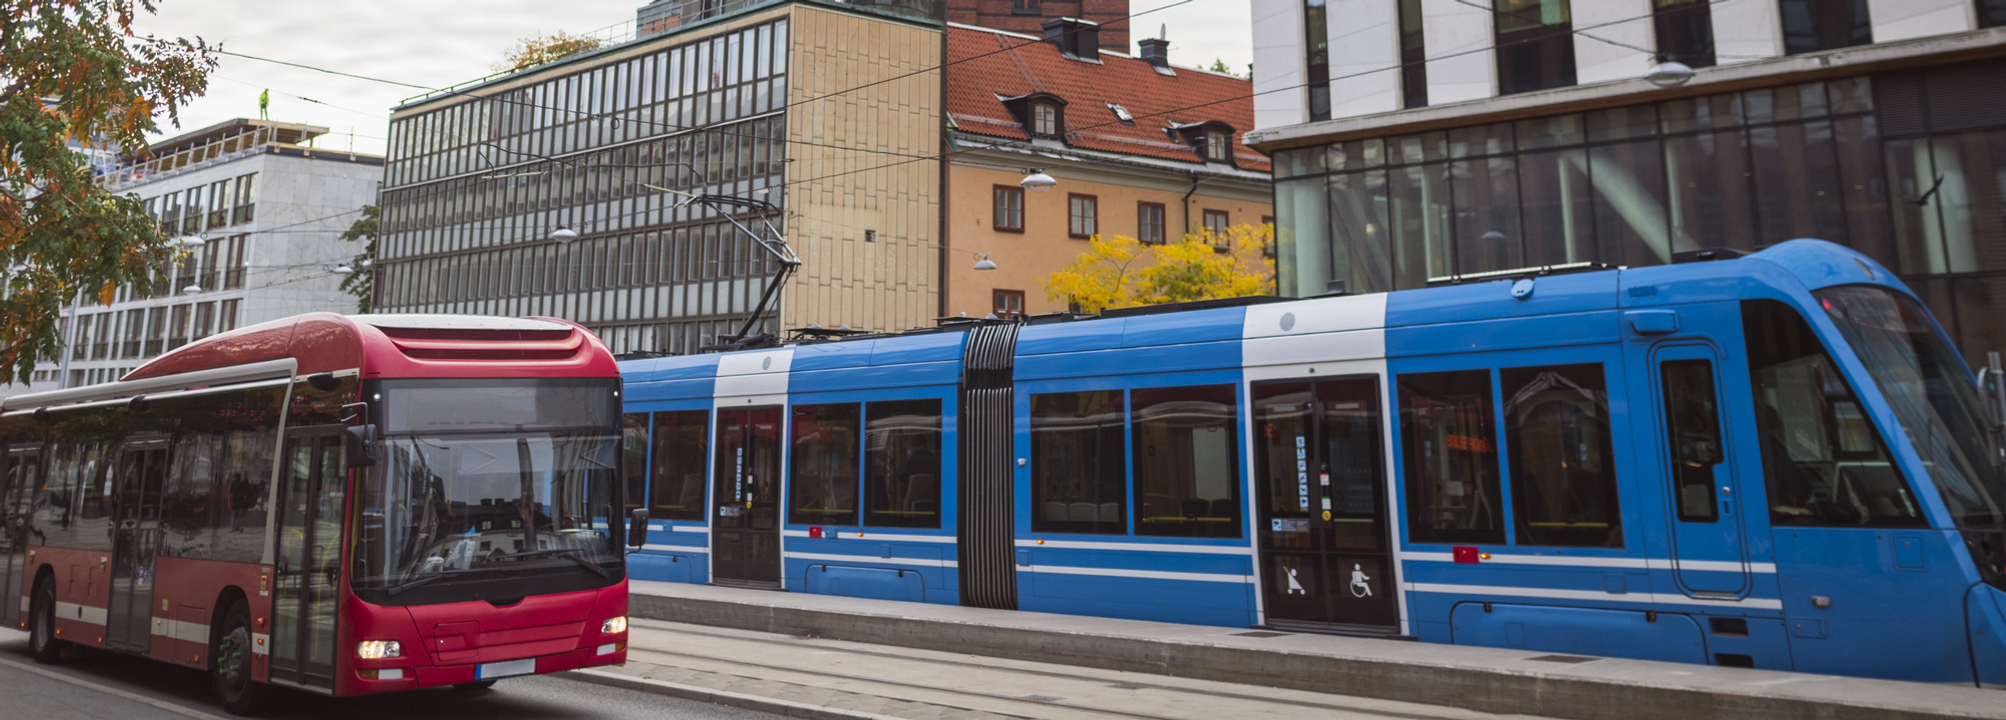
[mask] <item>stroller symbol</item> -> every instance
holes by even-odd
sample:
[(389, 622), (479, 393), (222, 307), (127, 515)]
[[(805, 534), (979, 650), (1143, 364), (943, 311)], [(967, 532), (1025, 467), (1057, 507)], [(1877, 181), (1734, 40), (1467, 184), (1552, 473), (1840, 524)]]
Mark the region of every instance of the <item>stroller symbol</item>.
[(1292, 568), (1284, 568), (1287, 575), (1288, 588), (1286, 594), (1302, 594), (1307, 595), (1306, 589), (1298, 582), (1296, 569)]
[(1365, 575), (1360, 564), (1355, 564), (1351, 573), (1350, 590), (1354, 597), (1361, 598), (1373, 596), (1368, 582), (1369, 576)]

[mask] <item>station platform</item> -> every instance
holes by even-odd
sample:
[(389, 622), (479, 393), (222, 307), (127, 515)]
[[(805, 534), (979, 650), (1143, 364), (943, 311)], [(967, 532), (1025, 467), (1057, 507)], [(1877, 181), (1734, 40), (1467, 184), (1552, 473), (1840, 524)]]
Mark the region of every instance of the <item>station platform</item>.
[[(1717, 718), (1890, 719), (2006, 718), (2006, 691), (1957, 686), (1422, 643), (1396, 640), (1187, 625), (888, 601), (675, 583), (632, 581), (629, 613), (634, 617), (683, 624), (845, 641), (1216, 682), (1459, 708), (1478, 712), (1598, 720)], [(647, 649), (638, 637), (632, 647)]]

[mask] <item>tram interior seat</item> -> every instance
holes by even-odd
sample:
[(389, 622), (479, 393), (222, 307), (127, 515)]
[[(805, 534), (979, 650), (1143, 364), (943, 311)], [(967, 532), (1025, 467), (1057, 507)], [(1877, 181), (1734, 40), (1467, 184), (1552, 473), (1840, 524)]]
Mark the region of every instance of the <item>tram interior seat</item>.
[(1075, 502), (1069, 506), (1067, 520), (1074, 522), (1095, 522), (1098, 515), (1098, 507), (1095, 503), (1087, 502)]
[(1237, 517), (1237, 510), (1236, 505), (1231, 498), (1221, 498), (1210, 501), (1210, 517), (1229, 519)]
[(1064, 501), (1045, 501), (1043, 508), (1043, 516), (1046, 521), (1065, 521), (1067, 518), (1067, 505)]
[(1099, 521), (1103, 523), (1118, 523), (1122, 521), (1121, 515), (1122, 507), (1121, 503), (1115, 502), (1099, 504)]

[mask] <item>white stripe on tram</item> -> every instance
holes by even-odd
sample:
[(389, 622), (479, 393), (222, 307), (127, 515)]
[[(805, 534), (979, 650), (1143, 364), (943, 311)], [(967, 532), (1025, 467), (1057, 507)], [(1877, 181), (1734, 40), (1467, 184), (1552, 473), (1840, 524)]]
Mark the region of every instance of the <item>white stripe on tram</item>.
[(1408, 583), (1406, 589), (1410, 591), (1444, 594), (1479, 595), (1615, 602), (1675, 604), (1779, 610), (1782, 606), (1780, 599), (1750, 598), (1724, 598), (1716, 600), (1686, 596), (1651, 593), (1629, 593), (1619, 594), (1596, 590), (1569, 590), (1517, 587), (1465, 585), (1430, 583)]

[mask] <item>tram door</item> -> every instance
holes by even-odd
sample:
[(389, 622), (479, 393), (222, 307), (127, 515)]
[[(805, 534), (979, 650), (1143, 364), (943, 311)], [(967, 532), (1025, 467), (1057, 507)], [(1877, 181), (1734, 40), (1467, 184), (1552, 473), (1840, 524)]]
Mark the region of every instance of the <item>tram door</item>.
[(1253, 385), (1260, 559), (1267, 621), (1271, 626), (1310, 629), (1344, 629), (1396, 633), (1399, 613), (1393, 591), (1379, 379), (1372, 375), (1312, 382), (1272, 382)]
[(165, 438), (127, 443), (124, 447), (113, 479), (112, 550), (106, 641), (108, 647), (139, 653), (148, 652), (151, 636), (151, 611), (154, 563), (161, 540), (161, 496), (168, 470), (169, 452)]
[(716, 445), (711, 526), (713, 583), (777, 588), (781, 583), (780, 468), (782, 410), (781, 406), (719, 410)]
[(1666, 449), (1668, 502), (1672, 507), (1673, 571), (1680, 589), (1688, 595), (1703, 597), (1737, 597), (1749, 592), (1750, 578), (1741, 519), (1744, 507), (1726, 442), (1721, 407), (1719, 354), (1711, 344), (1662, 344), (1650, 353), (1658, 390), (1661, 437)]
[(40, 452), (35, 449), (19, 449), (7, 453), (5, 469), (0, 471), (0, 582), (0, 624), (20, 623), (23, 610), (22, 597), (30, 591), (23, 586), (24, 553), (28, 542), (25, 535), (28, 511), (23, 501), (40, 477)]
[(279, 515), (270, 673), (274, 680), (311, 687), (332, 688), (338, 599), (340, 532), (346, 486), (342, 436), (337, 432), (318, 431), (292, 434), (286, 441), (277, 498)]

